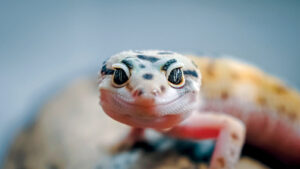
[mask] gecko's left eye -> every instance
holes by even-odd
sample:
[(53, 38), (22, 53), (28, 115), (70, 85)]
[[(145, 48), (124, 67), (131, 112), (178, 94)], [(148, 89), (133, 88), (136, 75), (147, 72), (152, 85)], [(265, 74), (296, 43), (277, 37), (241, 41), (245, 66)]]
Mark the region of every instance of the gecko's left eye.
[(112, 65), (113, 69), (114, 67), (114, 72), (112, 80), (112, 84), (116, 87), (122, 87), (126, 85), (130, 77), (130, 72), (128, 68), (128, 67), (123, 64), (119, 63)]
[(167, 76), (169, 84), (173, 87), (178, 88), (179, 88), (183, 86), (185, 82), (184, 76), (182, 70), (182, 68), (180, 67), (176, 67), (178, 68), (175, 68), (167, 72)]

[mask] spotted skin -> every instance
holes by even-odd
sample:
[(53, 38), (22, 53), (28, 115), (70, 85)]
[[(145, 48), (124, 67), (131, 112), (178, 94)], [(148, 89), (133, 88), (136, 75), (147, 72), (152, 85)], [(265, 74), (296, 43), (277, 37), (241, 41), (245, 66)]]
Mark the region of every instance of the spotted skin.
[(115, 71), (111, 69), (107, 69), (106, 66), (106, 65), (105, 63), (102, 67), (101, 72), (102, 75), (112, 75), (114, 72)]
[[(114, 119), (133, 127), (133, 131), (138, 130), (139, 134), (131, 135), (129, 140), (133, 141), (141, 138), (141, 129), (151, 128), (175, 138), (200, 140), (205, 139), (216, 139), (216, 146), (210, 164), (210, 169), (233, 168), (239, 158), (241, 149), (245, 141), (263, 149), (284, 162), (292, 164), (298, 164), (300, 160), (299, 154), (300, 150), (300, 95), (294, 90), (286, 87), (278, 80), (249, 65), (228, 59), (213, 59), (205, 57), (184, 56), (175, 52), (152, 50), (126, 51), (113, 56), (105, 63), (99, 76), (100, 103), (105, 113)], [(113, 85), (113, 64), (124, 64), (123, 68), (130, 76), (128, 81), (117, 87)]]
[(120, 62), (123, 63), (130, 69), (134, 68), (133, 67), (132, 61), (130, 61), (125, 59)]
[(144, 55), (137, 55), (138, 58), (144, 60), (150, 61), (151, 62), (155, 62), (159, 60), (157, 57)]
[(195, 71), (189, 70), (184, 71), (182, 72), (186, 75), (190, 75), (193, 76), (197, 78), (198, 77), (198, 73)]
[[(300, 123), (300, 96), (297, 91), (286, 86), (281, 82), (279, 80), (264, 73), (258, 69), (246, 64), (227, 59), (215, 59), (207, 58), (189, 57), (196, 63), (197, 63), (202, 74), (202, 93), (206, 100), (230, 99), (235, 98), (242, 98), (244, 94), (248, 94), (247, 102), (255, 109), (267, 109), (269, 113), (273, 113), (273, 115), (291, 121), (291, 125), (295, 125), (295, 127), (299, 127)], [(241, 86), (245, 86), (252, 90), (244, 91), (237, 90), (242, 87)], [(218, 83), (215, 82), (222, 82), (222, 84)]]
[(168, 71), (169, 66), (172, 64), (177, 62), (177, 60), (175, 59), (171, 59), (167, 61), (162, 68), (162, 70), (166, 71), (167, 69)]
[(151, 73), (147, 73), (143, 75), (143, 78), (147, 80), (152, 80), (153, 79), (153, 75)]
[(206, 57), (199, 58), (194, 56), (189, 57), (198, 65), (202, 75), (202, 96), (207, 103), (201, 109), (222, 112), (236, 117), (242, 119), (247, 129), (247, 142), (260, 148), (276, 156), (280, 159), (288, 163), (297, 163), (299, 166), (300, 156), (300, 94), (295, 90), (288, 87), (279, 80), (266, 74), (260, 70), (250, 65), (228, 59), (214, 59)]
[(140, 69), (141, 68), (145, 68), (145, 65), (141, 64), (139, 64)]

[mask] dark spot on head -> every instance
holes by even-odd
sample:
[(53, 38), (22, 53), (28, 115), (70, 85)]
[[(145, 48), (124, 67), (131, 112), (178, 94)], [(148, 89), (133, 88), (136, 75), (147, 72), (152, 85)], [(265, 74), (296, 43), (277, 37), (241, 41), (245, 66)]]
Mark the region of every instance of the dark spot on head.
[(140, 59), (149, 61), (153, 63), (154, 62), (158, 61), (160, 59), (152, 56), (140, 55), (138, 55), (136, 56)]
[(105, 66), (107, 65), (105, 63), (102, 67), (101, 72), (102, 75), (111, 75), (115, 72), (114, 71), (113, 69), (109, 69)]
[(222, 91), (221, 94), (221, 98), (224, 100), (228, 99), (229, 95), (227, 91)]
[(144, 79), (149, 80), (153, 79), (153, 75), (149, 73), (145, 73), (143, 76)]
[(217, 161), (222, 169), (223, 168), (225, 167), (225, 161), (223, 157), (219, 157), (218, 159), (217, 157)]
[(124, 64), (130, 69), (134, 68), (133, 67), (133, 65), (131, 61), (127, 60), (123, 60), (120, 62)]
[(170, 65), (177, 62), (176, 59), (172, 59), (170, 60), (169, 60), (165, 63), (161, 69), (165, 71), (169, 68)]
[(160, 88), (161, 92), (164, 92), (166, 90), (165, 86), (161, 85)]
[(257, 103), (261, 105), (262, 106), (266, 105), (267, 103), (267, 102), (266, 98), (262, 97), (263, 96), (259, 96), (257, 99)]
[(197, 78), (198, 78), (198, 75), (196, 71), (192, 70), (185, 70), (183, 71), (184, 75), (187, 75), (190, 76), (188, 75), (193, 76)]
[(145, 65), (143, 64), (139, 64), (140, 69), (141, 68), (145, 68)]

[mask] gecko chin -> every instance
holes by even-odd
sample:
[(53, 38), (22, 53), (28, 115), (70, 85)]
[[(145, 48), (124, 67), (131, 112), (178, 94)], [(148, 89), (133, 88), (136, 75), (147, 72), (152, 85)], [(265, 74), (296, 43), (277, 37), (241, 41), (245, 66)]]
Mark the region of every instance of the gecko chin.
[(145, 128), (164, 129), (172, 127), (176, 125), (182, 121), (194, 110), (197, 105), (197, 94), (194, 92), (187, 92), (180, 96), (172, 100), (161, 102), (154, 102), (155, 98), (151, 99), (143, 99), (133, 100), (125, 99), (125, 97), (113, 92), (107, 90), (101, 89), (100, 103), (105, 113), (109, 115), (112, 118), (122, 123), (129, 125), (133, 127)]

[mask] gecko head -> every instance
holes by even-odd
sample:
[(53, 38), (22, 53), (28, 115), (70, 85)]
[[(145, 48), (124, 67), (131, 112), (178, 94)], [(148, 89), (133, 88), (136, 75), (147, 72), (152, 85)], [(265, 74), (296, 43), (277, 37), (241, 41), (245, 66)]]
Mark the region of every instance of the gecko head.
[(141, 51), (125, 51), (111, 57), (103, 63), (99, 78), (100, 103), (105, 113), (114, 119), (118, 121), (134, 127), (161, 129), (171, 128), (182, 121), (196, 108), (198, 95), (200, 90), (201, 76), (194, 63), (186, 57), (177, 53), (167, 51), (147, 50)]

